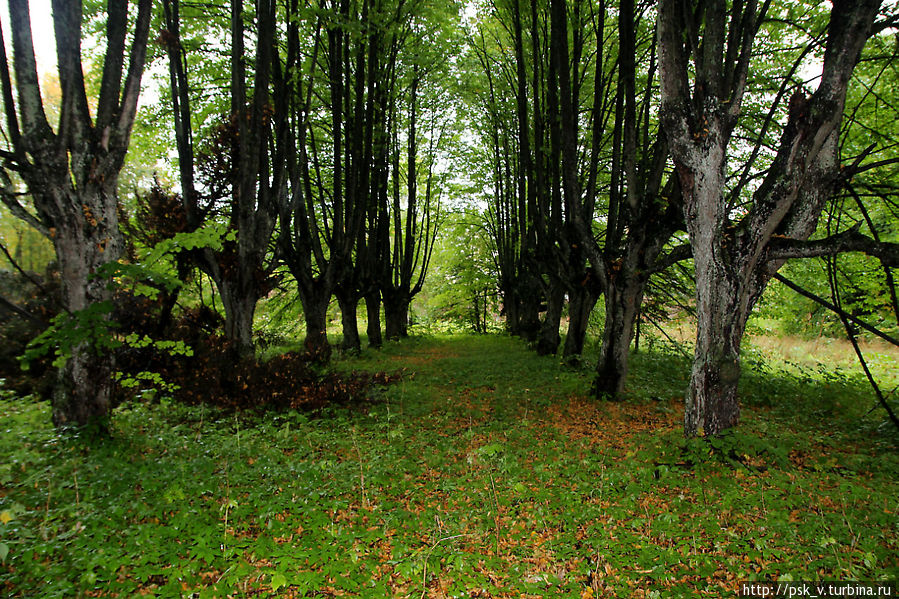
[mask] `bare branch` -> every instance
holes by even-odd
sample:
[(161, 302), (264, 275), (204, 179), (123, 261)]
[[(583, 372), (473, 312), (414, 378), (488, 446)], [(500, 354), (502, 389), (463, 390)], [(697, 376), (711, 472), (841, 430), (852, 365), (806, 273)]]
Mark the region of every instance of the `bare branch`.
[(654, 274), (665, 270), (676, 263), (692, 257), (692, 248), (688, 243), (674, 248), (666, 254), (658, 257), (656, 261), (648, 271), (648, 274)]
[(24, 221), (47, 238), (51, 238), (49, 227), (38, 217), (33, 214), (19, 202), (17, 194), (5, 168), (0, 168), (0, 200), (10, 211), (14, 216)]
[(879, 242), (858, 232), (858, 225), (844, 232), (821, 239), (806, 241), (774, 236), (769, 243), (767, 259), (773, 261), (794, 258), (805, 258), (831, 256), (847, 252), (861, 252), (879, 258), (885, 266), (895, 267), (899, 265), (899, 243)]

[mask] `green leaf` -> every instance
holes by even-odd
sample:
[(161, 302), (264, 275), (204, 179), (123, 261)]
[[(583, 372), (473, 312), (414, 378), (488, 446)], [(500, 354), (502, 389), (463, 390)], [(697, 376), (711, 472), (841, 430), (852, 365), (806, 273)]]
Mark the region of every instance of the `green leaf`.
[(271, 580), (271, 584), (273, 592), (277, 591), (278, 589), (287, 585), (287, 579), (283, 574), (279, 572), (275, 572), (272, 576)]

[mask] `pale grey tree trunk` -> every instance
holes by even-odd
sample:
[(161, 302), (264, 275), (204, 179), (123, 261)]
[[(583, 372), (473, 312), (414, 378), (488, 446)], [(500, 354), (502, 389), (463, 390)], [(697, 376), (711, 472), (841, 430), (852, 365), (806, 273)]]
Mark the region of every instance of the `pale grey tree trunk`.
[[(729, 24), (725, 2), (710, 2), (692, 16), (686, 13), (678, 0), (661, 0), (658, 17), (660, 70), (662, 101), (660, 116), (671, 150), (683, 194), (686, 220), (696, 269), (697, 335), (693, 369), (686, 401), (684, 430), (686, 435), (717, 435), (739, 422), (737, 389), (740, 373), (740, 344), (751, 310), (773, 273), (783, 264), (771, 252), (772, 238), (802, 243), (815, 229), (824, 205), (839, 180), (838, 135), (848, 84), (879, 8), (879, 0), (834, 3), (831, 11), (820, 87), (809, 100), (799, 92), (790, 99), (788, 121), (782, 132), (779, 150), (737, 222), (732, 224), (724, 177), (729, 141), (740, 116), (756, 26), (768, 4), (760, 9), (750, 0)], [(686, 26), (702, 29), (702, 55), (687, 50), (683, 38), (684, 19), (697, 19)], [(746, 183), (737, 182), (738, 192)], [(687, 61), (694, 60), (692, 72)]]

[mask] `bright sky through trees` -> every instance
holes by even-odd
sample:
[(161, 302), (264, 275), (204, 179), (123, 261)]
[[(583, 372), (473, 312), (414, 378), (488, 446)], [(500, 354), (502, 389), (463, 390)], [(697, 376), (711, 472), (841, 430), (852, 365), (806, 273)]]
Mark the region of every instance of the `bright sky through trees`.
[[(39, 73), (43, 74), (56, 71), (56, 57), (51, 4), (50, 0), (30, 0), (30, 12), (35, 50)], [(0, 17), (3, 27), (8, 56), (12, 56), (12, 52), (9, 19), (9, 9), (7, 1), (0, 4)]]

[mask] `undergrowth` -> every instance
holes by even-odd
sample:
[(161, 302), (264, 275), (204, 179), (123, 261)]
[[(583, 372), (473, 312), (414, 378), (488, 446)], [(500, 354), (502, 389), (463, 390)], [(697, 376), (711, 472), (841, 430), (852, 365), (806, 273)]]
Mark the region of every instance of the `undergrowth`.
[(584, 396), (592, 372), (565, 368), (503, 336), (417, 337), (337, 364), (344, 370), (406, 372), (363, 410), (331, 407), (316, 415), (293, 410), (258, 414), (163, 401), (126, 403), (114, 414), (112, 438), (100, 444), (54, 436), (46, 404), (7, 396), (0, 405), (6, 416), (0, 442), (0, 589), (10, 596), (71, 597), (128, 597), (141, 594), (169, 597), (665, 597), (732, 596), (740, 580), (895, 580), (899, 574), (899, 456), (868, 391), (854, 374), (788, 371), (751, 355), (744, 373), (742, 426), (720, 440), (682, 440), (682, 399), (690, 364), (681, 354), (661, 348), (635, 355), (626, 401), (601, 403)]

